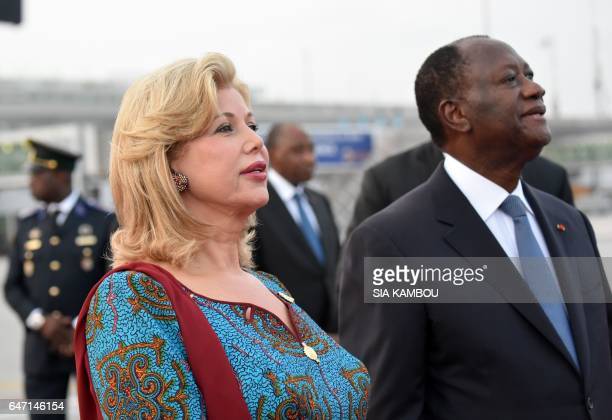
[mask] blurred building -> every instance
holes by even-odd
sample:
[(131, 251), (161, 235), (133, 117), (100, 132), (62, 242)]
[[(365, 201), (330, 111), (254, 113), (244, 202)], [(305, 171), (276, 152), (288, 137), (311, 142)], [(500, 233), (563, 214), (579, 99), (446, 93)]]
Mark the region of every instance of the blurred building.
[[(16, 216), (21, 209), (34, 205), (27, 189), (27, 176), (22, 169), (26, 151), (20, 146), (26, 138), (32, 137), (51, 142), (83, 155), (83, 159), (75, 173), (75, 185), (87, 195), (99, 199), (104, 206), (113, 207), (106, 180), (110, 143), (114, 122), (126, 85), (121, 83), (7, 80), (0, 80), (0, 251), (7, 248), (7, 239), (14, 231)], [(331, 197), (340, 230), (345, 231), (365, 168), (387, 156), (427, 140), (429, 136), (418, 119), (416, 109), (403, 107), (277, 103), (258, 101), (258, 90), (254, 89), (254, 110), (264, 136), (272, 123), (285, 121), (301, 123), (314, 138), (319, 163), (314, 183)], [(554, 142), (546, 149), (545, 154), (568, 167), (579, 193), (583, 195), (586, 210), (593, 211), (612, 209), (612, 121), (570, 120), (551, 120)]]

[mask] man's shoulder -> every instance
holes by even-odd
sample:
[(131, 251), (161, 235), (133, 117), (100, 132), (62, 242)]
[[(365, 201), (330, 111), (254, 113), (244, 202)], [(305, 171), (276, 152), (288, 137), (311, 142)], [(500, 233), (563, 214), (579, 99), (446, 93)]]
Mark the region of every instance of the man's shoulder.
[(331, 212), (331, 204), (327, 195), (320, 191), (313, 189), (309, 187), (305, 187), (305, 192), (307, 195), (312, 206), (319, 208), (325, 209), (329, 209)]
[(93, 200), (88, 198), (80, 197), (75, 206), (75, 212), (82, 218), (92, 221), (92, 223), (104, 225), (116, 225), (116, 216), (113, 212), (103, 208), (100, 204)]
[(405, 163), (415, 159), (415, 153), (414, 149), (409, 149), (389, 156), (372, 166), (370, 169), (373, 172), (379, 172), (387, 170), (391, 168), (395, 168), (401, 166), (403, 167)]
[(429, 224), (433, 220), (433, 203), (431, 199), (433, 186), (427, 182), (411, 190), (382, 210), (374, 214), (365, 220), (362, 224), (371, 229), (386, 231), (393, 231), (400, 227), (416, 228)]
[(438, 255), (440, 251), (442, 232), (445, 227), (438, 222), (435, 212), (431, 186), (424, 184), (407, 193), (384, 209), (367, 218), (353, 230), (347, 241), (350, 250), (366, 248), (372, 256), (397, 256)]
[(576, 219), (576, 220), (583, 219), (583, 215), (579, 210), (553, 195), (545, 191), (539, 189), (532, 186), (528, 186), (529, 190), (537, 200), (542, 209), (547, 212), (565, 216), (566, 217)]
[(436, 159), (439, 153), (431, 142), (426, 142), (398, 153), (389, 156), (380, 162), (369, 168), (370, 173), (378, 173), (396, 170), (399, 169), (405, 169), (415, 164), (433, 164), (433, 160), (438, 161), (441, 159)]
[(103, 207), (96, 201), (90, 198), (81, 196), (77, 202), (77, 206), (79, 205), (84, 207), (87, 211), (92, 213), (106, 216), (113, 213)]
[(537, 199), (539, 204), (544, 207), (548, 209), (554, 209), (572, 214), (576, 214), (579, 215), (580, 213), (576, 208), (572, 206), (555, 196), (547, 192), (537, 188), (527, 183), (523, 183), (523, 189), (527, 184), (528, 191)]
[(328, 201), (328, 199), (327, 195), (323, 192), (317, 189), (313, 188), (309, 186), (304, 188), (305, 192), (309, 195)]
[(20, 211), (17, 215), (17, 230), (15, 238), (19, 243), (25, 241), (29, 238), (37, 235), (38, 226), (43, 218), (44, 209), (40, 207), (31, 207)]
[(533, 195), (541, 209), (546, 217), (547, 221), (551, 223), (553, 229), (560, 232), (568, 232), (560, 236), (567, 247), (568, 256), (577, 256), (590, 257), (596, 255), (597, 249), (595, 234), (587, 216), (579, 210), (560, 199), (546, 192), (537, 189), (529, 186), (529, 190)]
[(35, 220), (40, 213), (45, 210), (39, 206), (30, 206), (32, 207), (25, 208), (19, 211), (17, 215), (18, 223), (22, 223), (26, 224), (30, 222)]
[[(529, 186), (528, 188), (535, 198), (538, 204), (549, 220), (555, 227), (559, 224), (565, 225), (566, 228), (571, 228), (575, 233), (579, 233), (586, 235), (591, 236), (590, 229), (590, 222), (585, 214), (571, 205), (562, 200), (557, 197), (539, 189)], [(579, 239), (580, 236), (574, 237)]]
[(565, 174), (566, 172), (565, 168), (559, 164), (543, 156), (539, 156), (527, 164), (526, 167), (527, 168), (531, 167), (533, 169), (555, 174), (559, 175), (560, 174)]

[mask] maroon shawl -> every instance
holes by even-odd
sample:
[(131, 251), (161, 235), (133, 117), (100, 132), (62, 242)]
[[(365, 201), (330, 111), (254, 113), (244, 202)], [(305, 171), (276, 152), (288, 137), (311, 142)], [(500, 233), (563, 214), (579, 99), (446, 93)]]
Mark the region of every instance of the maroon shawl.
[[(170, 273), (158, 266), (148, 263), (136, 262), (120, 266), (106, 274), (104, 278), (116, 272), (125, 271), (138, 271), (150, 276), (163, 286), (176, 314), (190, 367), (197, 385), (205, 401), (207, 416), (211, 420), (224, 419), (247, 419), (251, 418), (238, 381), (216, 334), (201, 311), (185, 289)], [(81, 419), (103, 419), (90, 375), (86, 344), (86, 319), (90, 304), (102, 279), (90, 291), (79, 314), (74, 341), (79, 409)]]

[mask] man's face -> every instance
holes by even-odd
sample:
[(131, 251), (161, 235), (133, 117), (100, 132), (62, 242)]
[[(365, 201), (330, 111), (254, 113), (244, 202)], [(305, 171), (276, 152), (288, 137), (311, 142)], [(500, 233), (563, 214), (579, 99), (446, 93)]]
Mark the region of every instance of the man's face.
[(315, 163), (314, 145), (307, 134), (295, 126), (286, 126), (282, 130), (275, 145), (270, 151), (270, 158), (272, 167), (291, 183), (295, 185), (312, 179)]
[(37, 200), (49, 203), (58, 201), (62, 184), (61, 183), (59, 172), (41, 168), (35, 168), (31, 170), (29, 186), (32, 196)]
[(507, 44), (491, 39), (466, 40), (459, 47), (467, 61), (463, 94), (466, 103), (465, 114), (470, 122), (474, 143), (466, 147), (475, 147), (484, 152), (493, 147), (503, 154), (527, 160), (535, 158), (544, 146), (550, 142), (551, 136), (544, 114), (546, 110), (543, 101), (544, 89), (533, 81), (533, 73), (528, 64)]

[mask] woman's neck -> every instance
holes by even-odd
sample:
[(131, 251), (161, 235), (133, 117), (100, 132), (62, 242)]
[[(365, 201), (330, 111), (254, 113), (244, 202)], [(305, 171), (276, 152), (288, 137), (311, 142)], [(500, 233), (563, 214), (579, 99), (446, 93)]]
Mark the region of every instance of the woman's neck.
[(240, 259), (240, 245), (248, 220), (249, 214), (239, 214), (217, 206), (189, 203), (188, 209), (199, 221), (205, 225), (205, 239), (199, 240), (199, 250), (181, 267), (169, 267), (172, 271), (192, 277), (198, 277), (223, 274), (236, 274), (241, 272)]
[(198, 251), (180, 270), (190, 275), (205, 276), (210, 273), (218, 274), (223, 273), (237, 272), (241, 271), (239, 254), (240, 238), (240, 234), (234, 235), (216, 235), (202, 242)]

